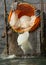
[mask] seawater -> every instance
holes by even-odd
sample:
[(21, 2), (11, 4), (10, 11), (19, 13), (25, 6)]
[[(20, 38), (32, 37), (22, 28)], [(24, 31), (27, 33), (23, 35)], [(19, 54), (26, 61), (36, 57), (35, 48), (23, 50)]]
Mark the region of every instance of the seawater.
[[(5, 59), (5, 60), (0, 58), (0, 65), (46, 65), (46, 59), (44, 58), (39, 58), (41, 57), (38, 58), (34, 57), (36, 58), (24, 59)], [(4, 5), (3, 0), (0, 0), (0, 54), (1, 54), (6, 44), (5, 41), (6, 40), (1, 38), (3, 37), (1, 37), (3, 33), (5, 27), (4, 16)], [(6, 0), (7, 2), (7, 10), (9, 13), (10, 7), (12, 0)], [(39, 2), (41, 0), (26, 0), (24, 1), (35, 2)], [(46, 0), (43, 1), (46, 2)], [(38, 5), (38, 7), (39, 7), (39, 6)]]

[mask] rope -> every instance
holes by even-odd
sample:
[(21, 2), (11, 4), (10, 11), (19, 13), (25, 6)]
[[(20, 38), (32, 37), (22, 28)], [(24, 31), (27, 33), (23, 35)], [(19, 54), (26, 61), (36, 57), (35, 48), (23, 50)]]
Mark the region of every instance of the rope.
[(9, 49), (8, 38), (8, 26), (7, 17), (7, 13), (6, 4), (6, 0), (4, 0), (4, 15), (5, 25), (6, 33), (6, 37), (7, 49), (7, 53), (9, 56)]

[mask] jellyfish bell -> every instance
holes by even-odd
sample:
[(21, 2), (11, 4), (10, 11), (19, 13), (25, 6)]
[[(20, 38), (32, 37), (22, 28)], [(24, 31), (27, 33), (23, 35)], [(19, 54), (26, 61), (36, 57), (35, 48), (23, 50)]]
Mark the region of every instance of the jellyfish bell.
[[(17, 7), (14, 11), (15, 12), (15, 16), (12, 17), (13, 11), (11, 10), (8, 17), (8, 22), (10, 23), (10, 22), (13, 23), (13, 25), (15, 24), (15, 26), (11, 26), (11, 24), (10, 25), (12, 29), (16, 32), (22, 33), (27, 31), (34, 31), (39, 26), (39, 23), (40, 23), (40, 17), (38, 17), (36, 16), (36, 18), (35, 17), (34, 18), (32, 16), (34, 16), (34, 12), (36, 8), (30, 4), (28, 3), (19, 3)], [(9, 21), (13, 19), (14, 19), (13, 22)], [(16, 18), (18, 18), (18, 20), (16, 21)], [(30, 21), (30, 25), (29, 25), (29, 21)], [(17, 22), (17, 24), (15, 22)], [(17, 16), (16, 16), (17, 13)], [(18, 25), (19, 22), (19, 25)], [(35, 20), (33, 21), (33, 20)], [(20, 23), (20, 22), (22, 22)], [(15, 20), (15, 21), (14, 21)], [(14, 23), (13, 23), (14, 22)], [(16, 29), (17, 28), (17, 29)]]

